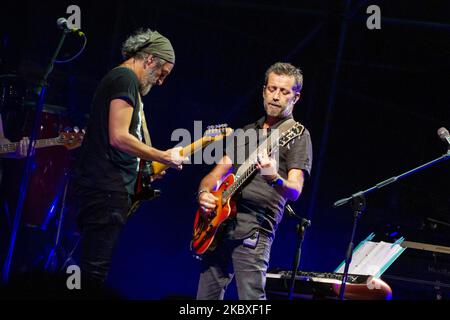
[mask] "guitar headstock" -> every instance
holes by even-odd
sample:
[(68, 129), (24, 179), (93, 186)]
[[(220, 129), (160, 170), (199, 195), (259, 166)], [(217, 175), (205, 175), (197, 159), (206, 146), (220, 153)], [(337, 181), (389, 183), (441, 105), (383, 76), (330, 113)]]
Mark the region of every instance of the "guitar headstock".
[(80, 130), (78, 127), (74, 127), (73, 130), (67, 130), (63, 132), (60, 132), (60, 133), (57, 140), (59, 144), (64, 146), (69, 150), (74, 149), (80, 146), (84, 137), (85, 133), (85, 129)]
[(229, 128), (227, 124), (219, 124), (221, 125), (208, 126), (207, 129), (204, 134), (204, 137), (211, 139), (211, 141), (217, 141), (224, 138), (225, 137), (230, 135), (233, 133), (233, 129)]
[(295, 125), (285, 132), (282, 135), (279, 139), (279, 144), (280, 146), (284, 146), (288, 144), (289, 142), (302, 134), (304, 130), (304, 126), (297, 122)]

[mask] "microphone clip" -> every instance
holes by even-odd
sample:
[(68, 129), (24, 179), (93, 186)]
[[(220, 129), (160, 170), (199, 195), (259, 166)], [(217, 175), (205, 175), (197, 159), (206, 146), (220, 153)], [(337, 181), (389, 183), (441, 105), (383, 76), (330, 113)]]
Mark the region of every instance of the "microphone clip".
[(299, 220), (300, 223), (299, 223), (302, 228), (306, 228), (311, 226), (311, 221), (307, 219), (303, 218), (296, 214), (292, 208), (288, 203), (285, 207), (285, 210), (288, 215), (298, 220)]

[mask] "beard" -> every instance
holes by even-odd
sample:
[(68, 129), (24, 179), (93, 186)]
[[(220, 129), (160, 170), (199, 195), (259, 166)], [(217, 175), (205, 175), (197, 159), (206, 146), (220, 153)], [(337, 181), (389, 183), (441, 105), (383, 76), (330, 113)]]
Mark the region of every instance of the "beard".
[(264, 106), (267, 116), (278, 118), (284, 118), (288, 116), (289, 116), (292, 111), (293, 107), (294, 106), (290, 104), (283, 106), (274, 106), (268, 103), (265, 103)]
[(279, 117), (280, 113), (281, 115), (282, 110), (281, 108), (278, 110), (274, 109), (277, 107), (267, 106), (266, 105), (265, 110), (267, 115), (273, 117)]
[(143, 96), (147, 95), (153, 86), (156, 82), (157, 81), (156, 70), (153, 70), (148, 73), (145, 74), (140, 84), (140, 92), (142, 96)]
[(153, 85), (151, 84), (147, 84), (149, 85), (140, 85), (140, 92), (141, 96), (143, 96), (147, 95), (150, 91)]

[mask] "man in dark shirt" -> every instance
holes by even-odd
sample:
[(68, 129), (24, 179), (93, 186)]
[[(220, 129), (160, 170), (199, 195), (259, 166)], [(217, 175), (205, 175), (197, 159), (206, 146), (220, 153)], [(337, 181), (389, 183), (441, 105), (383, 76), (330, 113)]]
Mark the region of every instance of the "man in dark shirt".
[[(235, 274), (239, 299), (252, 300), (265, 299), (265, 281), (270, 255), (271, 246), (287, 200), (296, 201), (300, 196), (305, 180), (309, 177), (312, 161), (312, 146), (309, 132), (305, 129), (302, 134), (285, 146), (280, 146), (277, 160), (263, 151), (257, 155), (257, 167), (260, 172), (252, 176), (242, 188), (240, 194), (234, 197), (237, 203), (237, 214), (223, 223), (223, 234), (216, 235), (216, 242), (202, 257), (202, 269), (196, 299), (223, 299), (226, 288)], [(266, 116), (243, 128), (245, 133), (251, 130), (262, 130), (266, 136), (287, 121), (292, 121), (292, 111), (295, 104), (299, 99), (303, 78), (300, 70), (288, 63), (276, 63), (267, 70), (263, 92), (264, 105)], [(235, 143), (233, 157), (227, 152), (219, 163), (200, 183), (198, 194), (198, 200), (202, 214), (209, 215), (216, 207), (217, 198), (211, 192), (218, 182), (230, 173), (238, 173), (239, 166), (235, 159), (245, 153), (245, 159), (256, 149), (244, 143)]]
[(122, 54), (125, 60), (121, 65), (111, 70), (101, 81), (95, 93), (92, 103), (89, 122), (75, 169), (75, 184), (79, 199), (79, 213), (78, 220), (81, 232), (81, 262), (82, 278), (88, 287), (98, 288), (102, 286), (108, 272), (114, 248), (129, 211), (138, 171), (138, 159), (153, 160), (180, 169), (184, 160), (179, 154), (180, 148), (161, 151), (142, 142), (142, 124), (143, 108), (141, 97), (147, 95), (153, 85), (162, 85), (175, 64), (175, 55), (170, 41), (156, 31), (146, 30), (139, 30), (125, 41), (122, 48)]

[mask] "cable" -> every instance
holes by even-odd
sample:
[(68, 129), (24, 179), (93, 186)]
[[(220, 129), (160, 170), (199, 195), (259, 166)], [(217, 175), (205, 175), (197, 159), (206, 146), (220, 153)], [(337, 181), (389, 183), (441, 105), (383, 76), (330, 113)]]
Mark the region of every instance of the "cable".
[(74, 60), (79, 56), (81, 55), (81, 54), (84, 50), (86, 46), (87, 42), (87, 38), (84, 33), (80, 31), (78, 34), (84, 38), (84, 42), (82, 47), (78, 53), (74, 56), (66, 60), (55, 60), (55, 63), (61, 64), (70, 62)]

